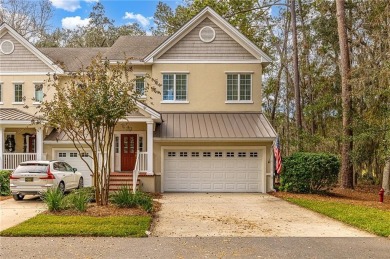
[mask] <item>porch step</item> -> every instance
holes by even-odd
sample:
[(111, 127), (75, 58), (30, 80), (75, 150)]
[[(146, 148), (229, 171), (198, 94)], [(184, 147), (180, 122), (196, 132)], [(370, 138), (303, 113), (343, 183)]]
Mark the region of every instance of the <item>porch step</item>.
[[(131, 191), (133, 188), (133, 173), (131, 172), (114, 172), (110, 174), (110, 183), (109, 190), (110, 192), (114, 192), (120, 190), (122, 186), (127, 186)], [(136, 189), (139, 190), (140, 180), (138, 179), (137, 178)]]

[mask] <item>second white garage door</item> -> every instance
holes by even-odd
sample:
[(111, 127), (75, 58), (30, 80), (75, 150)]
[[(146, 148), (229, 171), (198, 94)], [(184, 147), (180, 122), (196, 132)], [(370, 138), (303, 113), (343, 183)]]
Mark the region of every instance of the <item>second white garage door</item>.
[(240, 150), (234, 149), (214, 150), (200, 149), (185, 149), (165, 150), (164, 155), (164, 165), (163, 188), (165, 192), (263, 192), (263, 182), (264, 164), (262, 150)]
[[(77, 150), (59, 150), (55, 151), (55, 159), (66, 162), (72, 166), (73, 168), (77, 168), (78, 171), (82, 173), (84, 181), (84, 186), (87, 187), (92, 186), (92, 180), (91, 173), (88, 168), (88, 167), (82, 159), (81, 159)], [(90, 158), (88, 153), (83, 153), (83, 157), (92, 167), (93, 161), (92, 163), (92, 158)]]

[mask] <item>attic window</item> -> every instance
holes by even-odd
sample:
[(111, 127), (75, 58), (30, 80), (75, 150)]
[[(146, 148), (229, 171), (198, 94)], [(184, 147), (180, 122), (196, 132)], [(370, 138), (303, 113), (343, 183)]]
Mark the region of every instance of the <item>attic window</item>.
[(14, 50), (14, 45), (11, 41), (7, 40), (4, 40), (0, 45), (0, 50), (3, 54), (7, 55), (11, 54)]
[(208, 43), (212, 42), (215, 38), (215, 31), (212, 27), (208, 26), (205, 26), (200, 30), (199, 35), (200, 38), (203, 42)]

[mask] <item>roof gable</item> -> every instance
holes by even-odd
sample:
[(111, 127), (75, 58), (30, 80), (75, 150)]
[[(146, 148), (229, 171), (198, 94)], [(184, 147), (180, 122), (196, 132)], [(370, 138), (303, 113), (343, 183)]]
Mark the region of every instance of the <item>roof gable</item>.
[(267, 64), (272, 62), (271, 58), (262, 51), (253, 43), (234, 27), (212, 9), (210, 7), (206, 7), (199, 13), (188, 22), (175, 33), (171, 36), (163, 43), (147, 56), (145, 58), (145, 62), (153, 63), (157, 59), (155, 58), (161, 57), (180, 41), (188, 34), (192, 31), (202, 22), (207, 18), (216, 26), (217, 26), (225, 33), (245, 49), (249, 53), (256, 59), (261, 63)]
[(10, 54), (6, 54), (0, 51), (0, 74), (37, 73), (56, 73), (61, 74), (64, 72), (58, 66), (54, 65), (52, 61), (42, 53), (23, 37), (7, 24), (3, 23), (0, 27), (0, 39), (1, 43), (6, 42), (11, 42), (7, 45), (12, 45), (13, 50)]
[[(233, 60), (237, 61), (240, 60), (256, 60), (256, 57), (247, 50), (207, 17), (195, 27), (195, 28), (188, 33), (179, 41), (160, 56), (156, 56), (157, 60), (205, 60), (209, 61), (216, 60), (226, 60), (224, 61)], [(200, 35), (203, 28), (211, 28), (215, 31), (214, 39), (210, 42), (203, 42), (199, 35)]]

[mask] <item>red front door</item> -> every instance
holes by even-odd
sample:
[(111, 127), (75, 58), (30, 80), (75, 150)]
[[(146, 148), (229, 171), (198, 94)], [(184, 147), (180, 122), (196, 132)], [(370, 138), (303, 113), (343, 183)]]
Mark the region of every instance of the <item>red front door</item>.
[(130, 171), (134, 170), (136, 160), (137, 144), (137, 135), (135, 134), (125, 134), (121, 135), (121, 170), (124, 171)]

